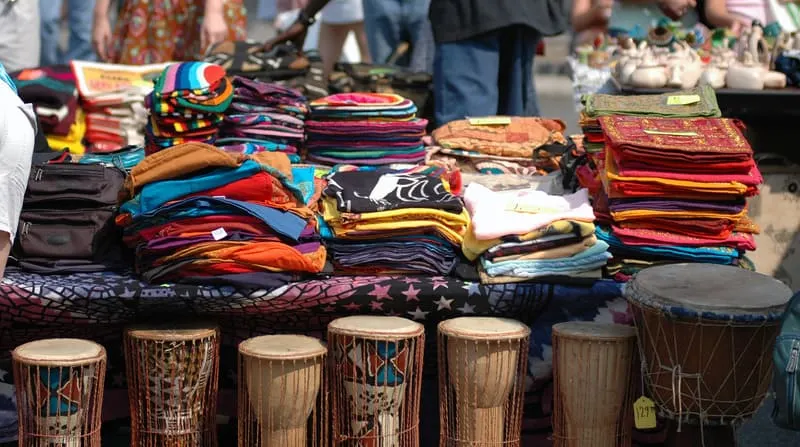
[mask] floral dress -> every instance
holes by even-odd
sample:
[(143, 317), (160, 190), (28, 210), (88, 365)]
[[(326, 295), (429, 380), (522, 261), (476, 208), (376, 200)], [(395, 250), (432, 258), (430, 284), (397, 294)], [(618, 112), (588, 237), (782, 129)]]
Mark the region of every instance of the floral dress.
[[(204, 49), (200, 49), (201, 31), (205, 0), (125, 0), (118, 16), (111, 52), (111, 60), (116, 63), (136, 65), (177, 61), (188, 61), (200, 58)], [(246, 10), (241, 0), (225, 0), (224, 13), (228, 28), (229, 40), (245, 40), (247, 35)]]

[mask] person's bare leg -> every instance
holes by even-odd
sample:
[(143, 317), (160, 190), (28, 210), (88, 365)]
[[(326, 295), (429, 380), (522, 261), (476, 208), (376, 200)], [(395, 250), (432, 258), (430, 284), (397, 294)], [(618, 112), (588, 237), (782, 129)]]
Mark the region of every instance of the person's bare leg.
[(360, 22), (352, 25), (352, 29), (355, 34), (357, 42), (359, 47), (361, 62), (363, 63), (370, 64), (372, 63), (367, 37), (365, 30), (364, 22)]
[(12, 244), (9, 233), (4, 231), (0, 231), (0, 279), (3, 279), (4, 275), (4, 272), (10, 252)]
[(318, 49), (323, 62), (323, 75), (327, 80), (340, 57), (343, 47), (352, 25), (347, 24), (341, 25), (328, 24), (323, 22), (320, 26)]

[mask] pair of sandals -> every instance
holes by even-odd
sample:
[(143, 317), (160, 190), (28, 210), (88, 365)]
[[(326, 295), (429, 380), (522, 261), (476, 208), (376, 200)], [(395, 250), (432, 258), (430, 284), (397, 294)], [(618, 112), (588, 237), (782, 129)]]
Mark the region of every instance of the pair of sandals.
[(225, 41), (213, 45), (205, 55), (204, 61), (222, 66), (226, 71), (228, 75), (237, 75), (246, 77), (272, 81), (279, 81), (304, 75), (308, 71), (310, 64), (309, 60), (296, 48), (290, 44), (280, 44), (268, 51), (264, 49), (262, 44), (250, 41)]
[(298, 90), (311, 100), (328, 96), (328, 82), (323, 76), (323, 67), (322, 60), (316, 52), (309, 52), (305, 54), (290, 43), (277, 45), (268, 51), (264, 49), (262, 44), (248, 41), (225, 41), (211, 47), (205, 56), (204, 61), (222, 66), (229, 75), (236, 75), (268, 82), (275, 82)]

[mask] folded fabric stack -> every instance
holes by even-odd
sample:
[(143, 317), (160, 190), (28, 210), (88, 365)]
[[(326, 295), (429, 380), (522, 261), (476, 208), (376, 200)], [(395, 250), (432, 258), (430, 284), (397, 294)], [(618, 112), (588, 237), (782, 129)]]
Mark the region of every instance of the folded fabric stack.
[(70, 67), (65, 65), (23, 70), (10, 74), (16, 85), (20, 96), (23, 101), (34, 105), (42, 131), (46, 136), (50, 147), (54, 150), (60, 151), (66, 149), (71, 153), (82, 154), (85, 150), (83, 140), (86, 130), (86, 123), (84, 114), (79, 105), (78, 94), (75, 77)]
[(597, 231), (597, 236), (608, 243), (617, 261), (611, 272), (623, 281), (643, 265), (655, 262), (702, 262), (739, 265), (744, 252), (755, 249), (753, 234), (757, 229), (747, 216), (746, 198), (757, 194), (762, 178), (753, 158), (753, 151), (740, 129), (737, 121), (721, 118), (647, 118), (628, 116), (605, 116), (597, 119), (605, 137), (604, 158), (598, 166), (602, 184), (594, 203), (596, 216), (602, 226)]
[(395, 94), (365, 93), (343, 93), (330, 96), (311, 102), (311, 119), (306, 122), (308, 159), (317, 162), (327, 164), (384, 165), (394, 163), (418, 163), (424, 159), (425, 153), (422, 141), (428, 121), (416, 118), (417, 108), (412, 101)]
[(463, 254), (470, 260), (479, 260), (478, 265), (481, 283), (504, 283), (556, 277), (599, 279), (602, 275), (602, 269), (612, 256), (608, 251), (609, 245), (595, 237), (594, 215), (587, 189), (582, 189), (572, 195), (558, 196), (531, 189), (524, 189), (508, 191), (493, 191), (477, 183), (470, 183), (464, 194), (464, 201), (471, 217), (470, 225), (463, 242)]
[(128, 91), (83, 99), (82, 104), (86, 114), (86, 131), (85, 140), (88, 153), (100, 153), (113, 152), (130, 145), (143, 146), (145, 142), (144, 129), (148, 121), (148, 115), (144, 105), (144, 100), (146, 93), (132, 89)]
[(220, 66), (202, 62), (185, 62), (168, 65), (156, 81), (152, 93), (145, 98), (145, 104), (150, 113), (150, 118), (146, 128), (146, 151), (150, 154), (175, 145), (188, 142), (197, 142), (212, 143), (217, 139), (218, 128), (224, 117), (224, 113), (233, 99), (233, 85), (226, 77), (225, 70)]
[(635, 95), (625, 96), (602, 94), (590, 94), (583, 97), (583, 109), (580, 114), (579, 122), (584, 134), (584, 149), (591, 154), (600, 154), (604, 152), (604, 135), (597, 118), (603, 116), (614, 116), (618, 115), (657, 118), (715, 118), (721, 116), (721, 111), (718, 105), (714, 89), (706, 84), (689, 90), (678, 91), (657, 95)]
[(468, 224), (469, 218), (461, 200), (450, 192), (448, 183), (440, 177), (418, 174), (390, 172), (379, 170), (334, 171), (328, 178), (328, 184), (324, 192), (323, 214), (326, 227), (322, 231), (336, 272), (347, 274), (413, 274), (446, 275), (452, 272), (459, 260), (458, 251)]
[(153, 80), (160, 74), (168, 64), (156, 64), (137, 66), (80, 61), (72, 61), (71, 65), (76, 78), (81, 105), (86, 115), (86, 134), (84, 140), (88, 153), (108, 153), (115, 152), (126, 146), (145, 146), (144, 130), (148, 120), (148, 114), (144, 104), (145, 98), (153, 89)]
[(472, 118), (452, 122), (433, 131), (432, 139), (427, 148), (429, 160), (454, 160), (463, 172), (489, 174), (544, 175), (559, 170), (559, 161), (561, 156), (573, 147), (563, 135), (567, 125), (561, 120), (521, 117)]
[(126, 181), (123, 203), (117, 223), (124, 228), (124, 242), (135, 250), (136, 269), (148, 282), (241, 283), (244, 277), (249, 283), (269, 287), (292, 280), (298, 273), (317, 273), (323, 270), (326, 260), (326, 249), (321, 243), (315, 212), (324, 182), (315, 180), (313, 167), (292, 166), (284, 153), (265, 152), (248, 156), (233, 154), (203, 143), (184, 143), (148, 156), (132, 170)]
[(232, 81), (234, 90), (233, 99), (224, 116), (216, 145), (227, 151), (251, 154), (262, 152), (279, 152), (286, 153), (294, 164), (300, 161), (298, 150), (304, 141), (305, 121), (308, 114), (307, 100), (297, 91), (277, 85), (236, 76)]

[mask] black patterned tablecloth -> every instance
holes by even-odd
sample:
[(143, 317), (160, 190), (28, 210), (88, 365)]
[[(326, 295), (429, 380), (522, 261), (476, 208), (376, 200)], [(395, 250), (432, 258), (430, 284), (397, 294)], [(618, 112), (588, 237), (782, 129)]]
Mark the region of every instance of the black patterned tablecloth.
[[(331, 278), (294, 283), (271, 290), (245, 290), (233, 288), (167, 284), (150, 285), (130, 276), (107, 272), (103, 273), (45, 276), (10, 270), (0, 284), (0, 350), (5, 358), (16, 345), (32, 340), (47, 337), (78, 337), (92, 339), (104, 345), (109, 353), (107, 387), (123, 390), (126, 384), (120, 338), (124, 327), (133, 323), (204, 319), (220, 325), (223, 335), (221, 359), (221, 389), (235, 388), (235, 352), (238, 342), (251, 336), (269, 333), (302, 333), (323, 338), (327, 323), (337, 317), (356, 314), (399, 315), (425, 324), (430, 342), (436, 339), (430, 335), (439, 321), (457, 316), (492, 315), (514, 318), (527, 323), (532, 329), (528, 370), (528, 389), (539, 393), (530, 393), (532, 412), (545, 418), (538, 423), (534, 416), (531, 423), (547, 424), (548, 404), (541, 392), (551, 378), (550, 329), (554, 323), (572, 320), (630, 323), (620, 284), (608, 280), (576, 285), (545, 283), (527, 283), (488, 285), (442, 277), (365, 276)], [(0, 372), (0, 428), (12, 417), (10, 377)], [(433, 343), (428, 343), (425, 365), (432, 366), (432, 353)], [(119, 409), (106, 406), (108, 416), (113, 418)]]

